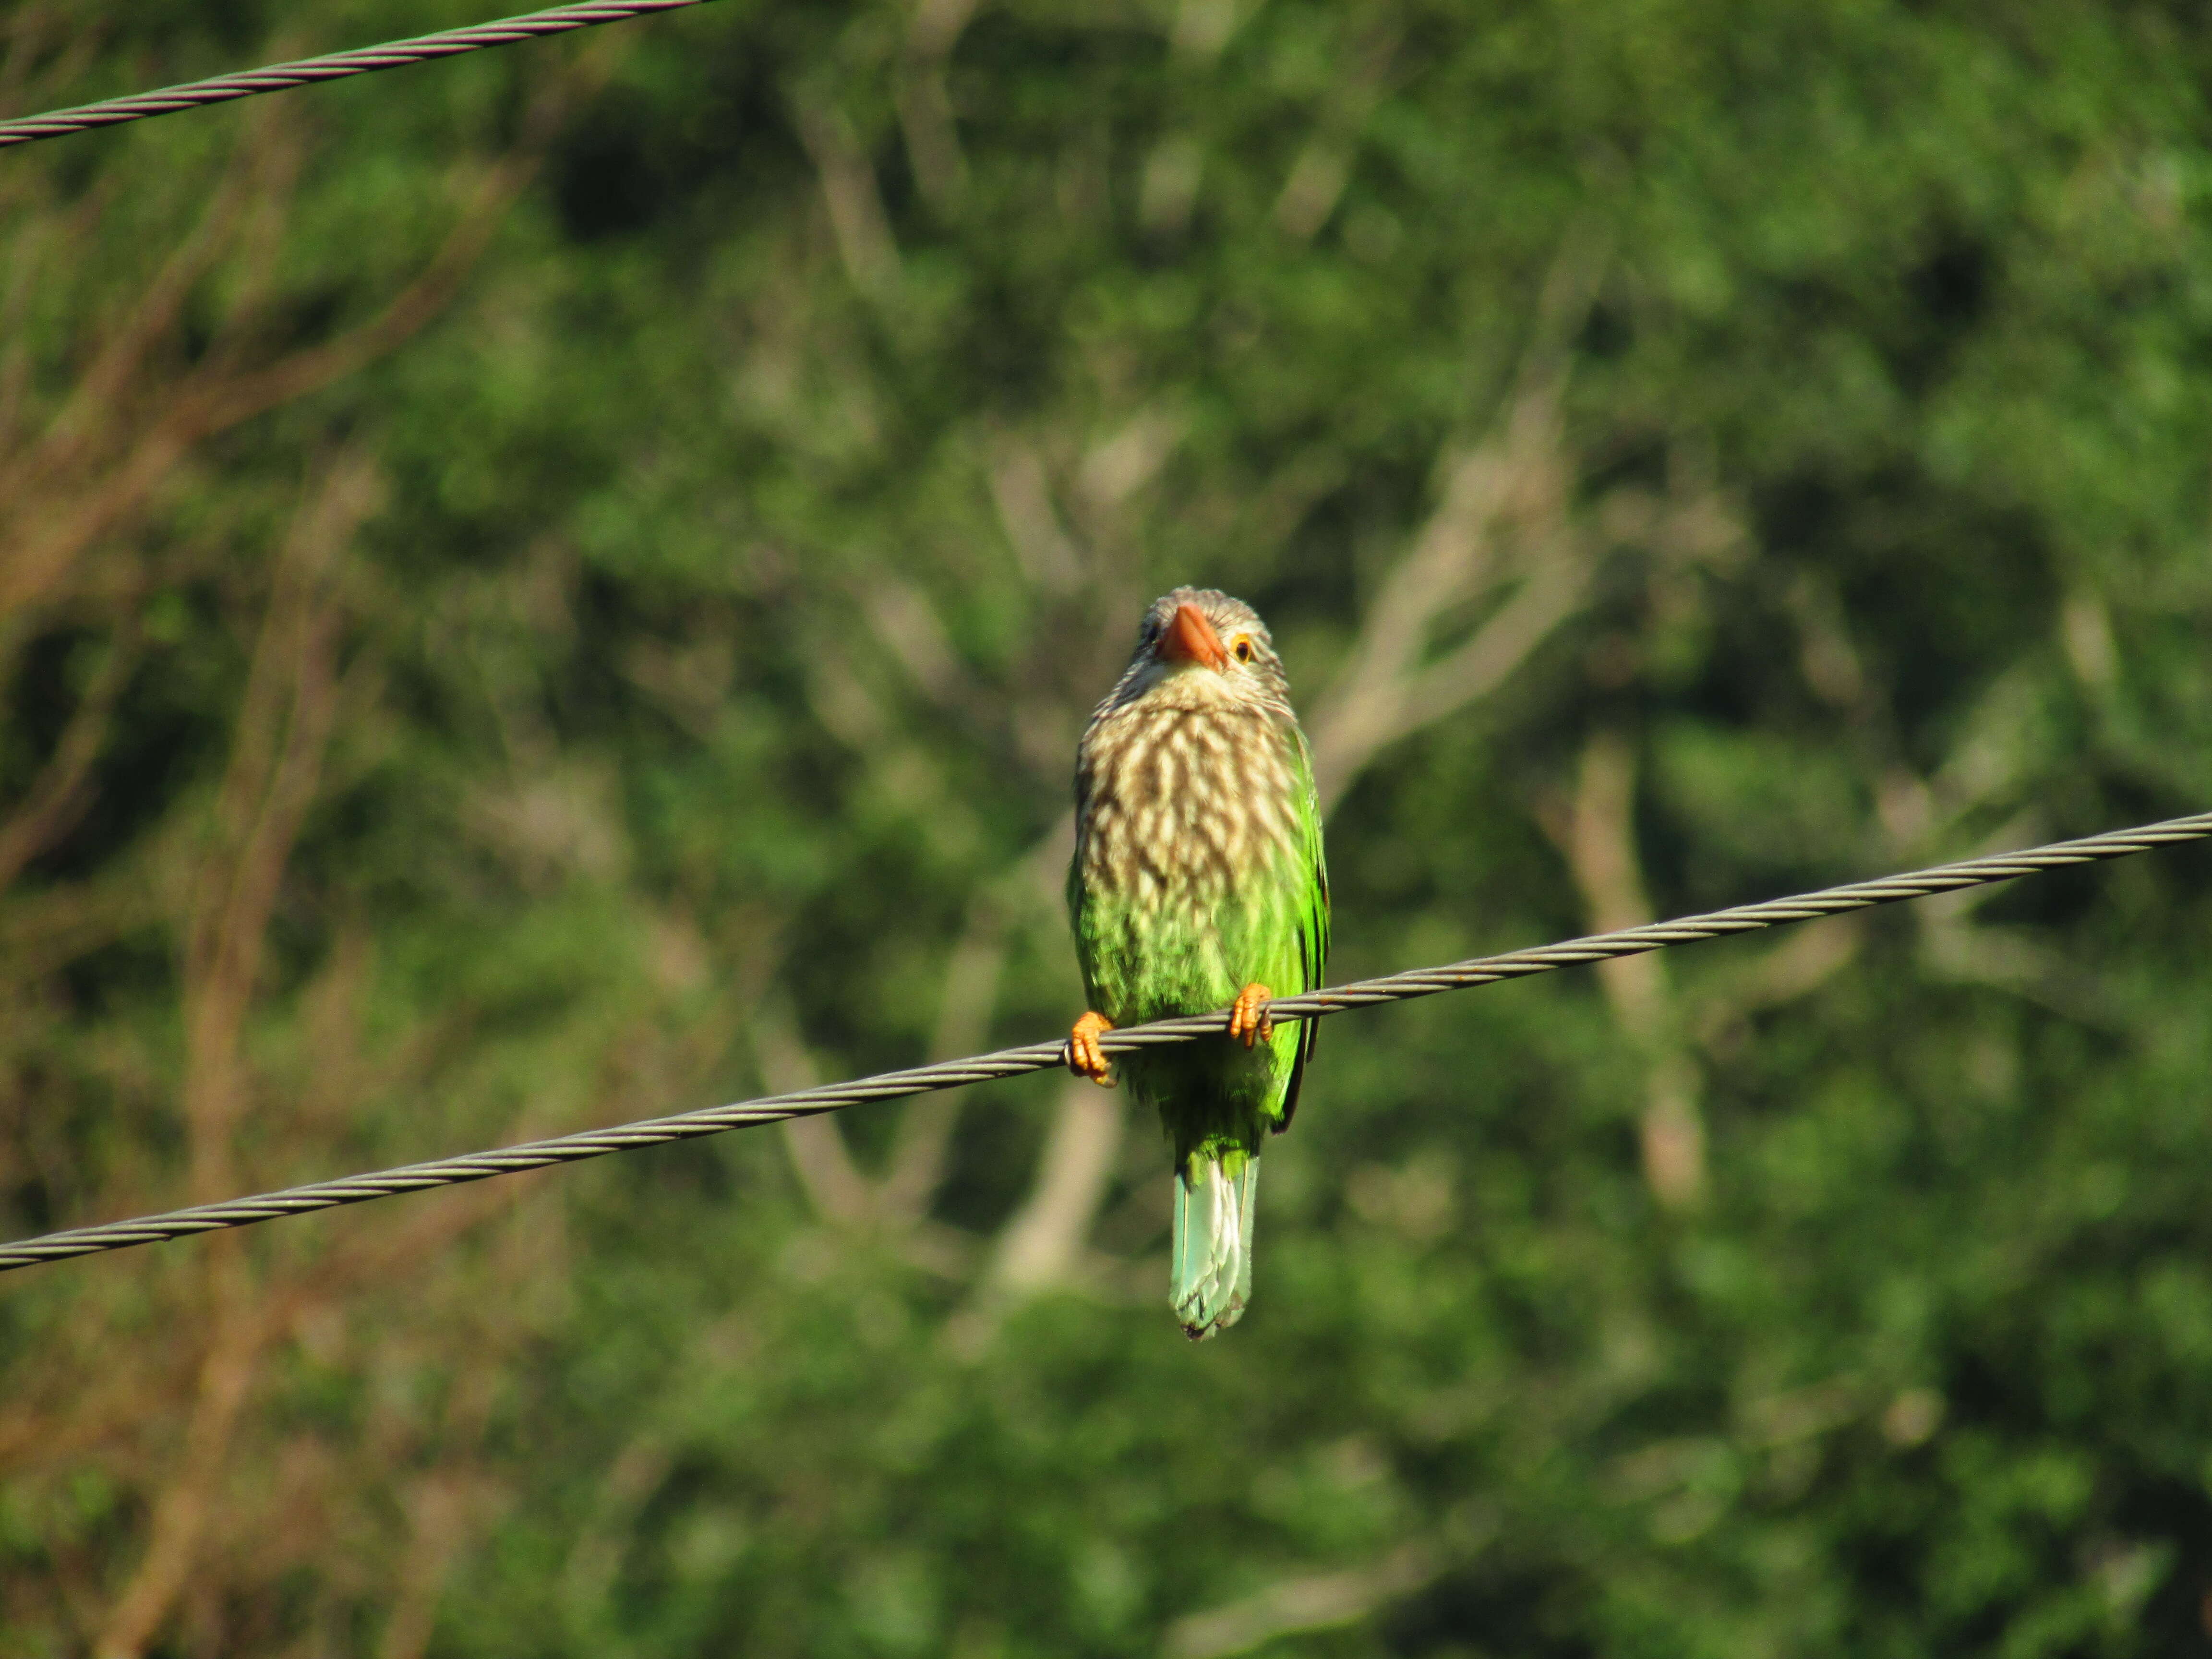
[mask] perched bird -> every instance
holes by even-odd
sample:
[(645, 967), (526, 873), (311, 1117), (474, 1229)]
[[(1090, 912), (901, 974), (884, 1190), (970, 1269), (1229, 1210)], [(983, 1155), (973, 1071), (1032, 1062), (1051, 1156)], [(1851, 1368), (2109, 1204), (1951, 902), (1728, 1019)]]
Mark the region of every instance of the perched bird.
[(1270, 635), (1249, 605), (1216, 590), (1182, 587), (1156, 600), (1146, 613), (1132, 662), (1093, 715), (1079, 744), (1076, 778), (1076, 842), (1066, 894), (1090, 1007), (1071, 1032), (1067, 1063), (1082, 1076), (1113, 1086), (1099, 1035), (1115, 1027), (1232, 1007), (1228, 1034), (1121, 1054), (1118, 1069), (1139, 1100), (1156, 1105), (1175, 1154), (1171, 1303), (1187, 1335), (1200, 1340), (1236, 1322), (1249, 1299), (1257, 1162), (1265, 1136), (1289, 1127), (1315, 1035), (1312, 1021), (1276, 1028), (1266, 1015), (1271, 998), (1319, 988), (1329, 933), (1328, 883), (1310, 757)]

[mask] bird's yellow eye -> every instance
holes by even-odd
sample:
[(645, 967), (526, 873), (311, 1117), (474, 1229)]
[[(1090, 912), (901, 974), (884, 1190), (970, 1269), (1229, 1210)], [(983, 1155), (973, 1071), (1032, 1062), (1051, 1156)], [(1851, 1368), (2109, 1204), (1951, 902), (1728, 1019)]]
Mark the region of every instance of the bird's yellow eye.
[(1233, 653), (1239, 662), (1249, 664), (1253, 660), (1255, 653), (1254, 647), (1249, 636), (1238, 636), (1232, 647)]

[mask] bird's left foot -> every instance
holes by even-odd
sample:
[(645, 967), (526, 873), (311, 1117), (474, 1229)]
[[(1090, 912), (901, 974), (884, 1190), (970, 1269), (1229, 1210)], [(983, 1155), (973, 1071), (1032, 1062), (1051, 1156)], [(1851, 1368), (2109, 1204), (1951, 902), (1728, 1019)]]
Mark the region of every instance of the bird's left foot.
[(1086, 1012), (1073, 1026), (1066, 1050), (1068, 1068), (1102, 1087), (1115, 1087), (1108, 1059), (1097, 1040), (1100, 1036), (1115, 1029), (1110, 1023), (1095, 1011)]
[(1232, 1006), (1228, 1024), (1228, 1034), (1249, 1048), (1271, 1039), (1274, 1024), (1265, 1016), (1273, 996), (1272, 990), (1263, 983), (1255, 982), (1244, 986)]

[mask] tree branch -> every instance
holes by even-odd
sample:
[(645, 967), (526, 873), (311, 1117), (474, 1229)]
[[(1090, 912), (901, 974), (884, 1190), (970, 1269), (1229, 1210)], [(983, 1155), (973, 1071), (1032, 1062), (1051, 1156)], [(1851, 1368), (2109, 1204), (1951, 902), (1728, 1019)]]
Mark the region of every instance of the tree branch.
[[(1644, 1175), (1656, 1197), (1668, 1209), (1687, 1209), (1700, 1201), (1705, 1186), (1705, 1133), (1698, 1103), (1697, 1071), (1681, 1047), (1663, 961), (1656, 952), (1597, 963), (1598, 978), (1618, 1020), (1645, 1053), (1647, 1100), (1640, 1127)], [(1633, 810), (1636, 767), (1634, 751), (1617, 732), (1600, 730), (1586, 744), (1571, 814), (1558, 837), (1585, 903), (1591, 930), (1599, 933), (1639, 926), (1653, 920), (1635, 848)]]
[(1403, 1546), (1367, 1566), (1287, 1579), (1221, 1607), (1182, 1618), (1168, 1627), (1161, 1650), (1170, 1659), (1228, 1659), (1287, 1636), (1352, 1624), (1366, 1617), (1385, 1602), (1404, 1596), (1433, 1581), (1441, 1571), (1440, 1559), (1428, 1546), (1417, 1541)]
[(134, 617), (127, 613), (112, 634), (101, 664), (58, 739), (54, 750), (16, 808), (0, 825), (0, 891), (10, 885), (27, 863), (47, 849), (75, 823), (92, 799), (87, 781), (106, 738), (114, 708), (139, 658), (139, 633)]
[[(794, 1171), (817, 1216), (843, 1226), (866, 1222), (874, 1210), (871, 1184), (853, 1162), (835, 1115), (786, 1119), (782, 1129)], [(771, 1093), (792, 1092), (817, 1085), (819, 1073), (798, 1031), (787, 1004), (776, 997), (765, 1000), (751, 1024), (754, 1043), (763, 1079)]]

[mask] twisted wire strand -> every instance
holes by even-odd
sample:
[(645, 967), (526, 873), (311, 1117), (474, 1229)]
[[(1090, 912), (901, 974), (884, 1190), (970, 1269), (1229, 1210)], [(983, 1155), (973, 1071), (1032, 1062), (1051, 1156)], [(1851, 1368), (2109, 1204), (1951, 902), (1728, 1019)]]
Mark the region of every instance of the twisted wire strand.
[(82, 106), (0, 122), (0, 148), (25, 144), (85, 130), (132, 122), (186, 109), (469, 52), (653, 13), (675, 10), (705, 3), (708, 0), (587, 0), (538, 12), (399, 41), (230, 74)]
[[(44, 1262), (109, 1251), (636, 1149), (1043, 1070), (1066, 1062), (1066, 1042), (1056, 1040), (863, 1079), (131, 1219), (42, 1235), (0, 1249), (0, 1273)], [(1573, 966), (2005, 881), (2035, 873), (2212, 838), (2212, 811), (2100, 835), (1434, 968), (1420, 969), (1273, 1000), (1268, 1013), (1276, 1020), (1316, 1019), (1344, 1011), (1528, 976)], [(1104, 1033), (1100, 1044), (1109, 1054), (1187, 1041), (1227, 1028), (1225, 1010)]]

